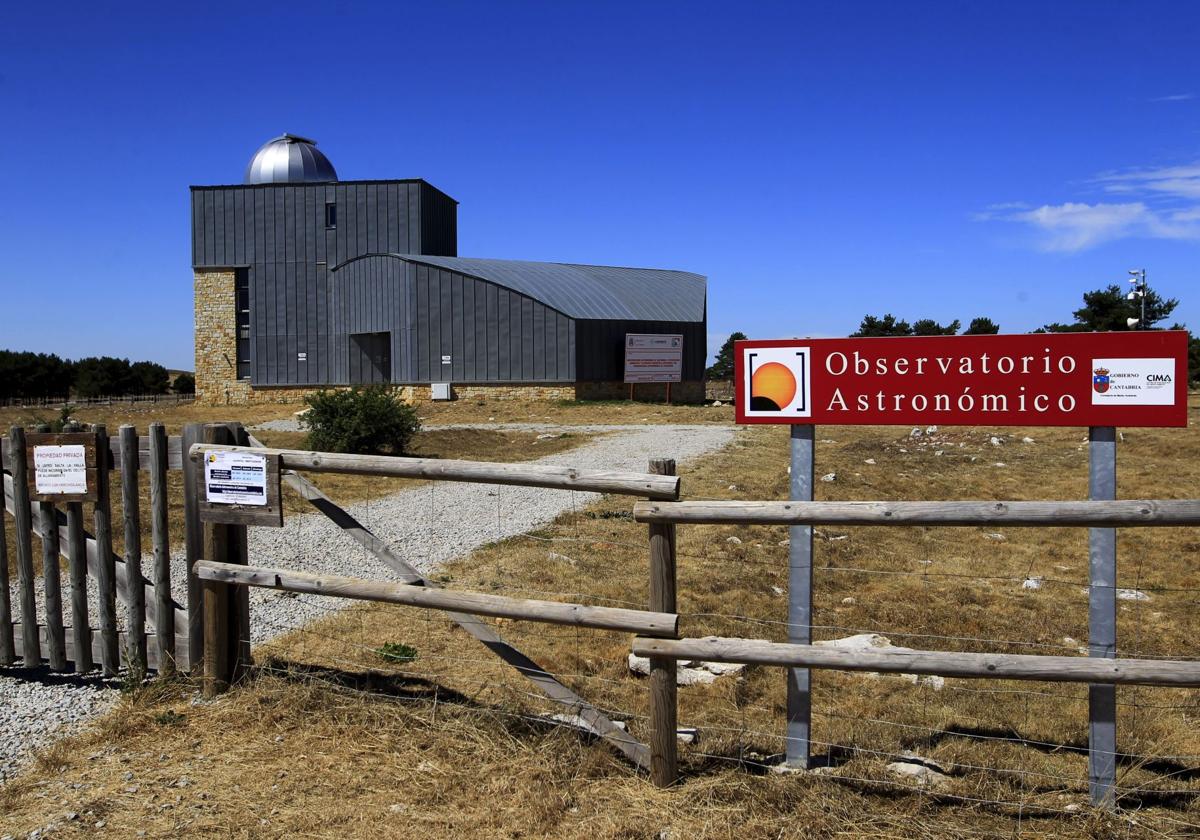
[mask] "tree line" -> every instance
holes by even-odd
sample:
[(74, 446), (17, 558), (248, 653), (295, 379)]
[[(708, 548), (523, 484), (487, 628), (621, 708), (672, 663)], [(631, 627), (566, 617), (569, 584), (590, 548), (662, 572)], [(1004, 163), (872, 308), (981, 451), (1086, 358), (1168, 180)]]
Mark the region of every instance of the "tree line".
[[(0, 399), (60, 398), (166, 394), (172, 386), (169, 373), (163, 365), (149, 361), (130, 362), (130, 360), (105, 356), (65, 359), (53, 354), (0, 350)], [(194, 392), (194, 378), (189, 374), (182, 374), (175, 380), (174, 391), (181, 393)]]
[[(1056, 333), (1130, 330), (1129, 318), (1137, 318), (1139, 329), (1161, 329), (1158, 325), (1169, 318), (1179, 301), (1173, 298), (1165, 299), (1149, 288), (1145, 291), (1144, 313), (1141, 299), (1130, 299), (1120, 285), (1114, 284), (1083, 294), (1083, 306), (1072, 313), (1073, 321), (1067, 323), (1053, 322), (1036, 329), (1033, 333)], [(881, 316), (865, 315), (857, 330), (849, 337), (935, 336), (960, 334), (961, 322), (957, 319), (945, 325), (929, 318), (908, 322), (888, 313)], [(710, 380), (732, 378), (734, 371), (734, 342), (748, 338), (744, 333), (734, 332), (720, 349), (713, 364), (705, 373)], [(972, 320), (961, 335), (987, 335), (1000, 333), (1000, 326), (988, 317), (977, 317)], [(1189, 332), (1189, 376), (1193, 382), (1200, 382), (1200, 339)], [(1187, 329), (1184, 325), (1176, 323), (1170, 329)]]

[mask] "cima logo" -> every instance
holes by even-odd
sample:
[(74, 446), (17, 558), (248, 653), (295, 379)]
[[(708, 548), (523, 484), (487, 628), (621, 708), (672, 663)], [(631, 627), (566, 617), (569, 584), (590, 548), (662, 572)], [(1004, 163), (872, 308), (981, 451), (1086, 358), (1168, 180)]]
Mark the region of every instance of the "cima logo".
[(1102, 367), (1093, 369), (1093, 388), (1095, 392), (1102, 394), (1106, 393), (1110, 387), (1109, 369)]

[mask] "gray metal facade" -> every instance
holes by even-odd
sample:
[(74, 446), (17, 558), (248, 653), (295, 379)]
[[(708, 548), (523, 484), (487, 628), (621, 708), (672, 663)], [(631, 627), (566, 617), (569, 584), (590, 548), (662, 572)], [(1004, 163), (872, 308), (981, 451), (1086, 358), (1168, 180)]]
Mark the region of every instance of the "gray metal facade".
[[(414, 180), (192, 187), (193, 263), (195, 268), (247, 268), (249, 278), (251, 383), (257, 386), (322, 386), (377, 380), (384, 369), (395, 383), (463, 383), (619, 381), (623, 378), (623, 345), (626, 332), (684, 334), (684, 380), (702, 380), (706, 353), (705, 277), (684, 272), (551, 263), (457, 258), (457, 203), (424, 181)], [(327, 226), (327, 205), (336, 206), (336, 225)]]
[[(335, 358), (344, 358), (345, 346), (335, 346), (330, 327), (330, 268), (364, 254), (394, 251), (454, 256), (457, 246), (457, 202), (422, 180), (191, 187), (193, 262), (195, 268), (249, 267), (251, 323), (251, 381), (257, 385), (316, 385), (345, 383), (345, 369), (337, 366)], [(336, 227), (326, 227), (326, 204), (336, 205)]]
[(346, 354), (351, 352), (351, 335), (390, 332), (392, 377), (395, 382), (426, 383), (433, 381), (468, 382), (570, 382), (575, 380), (575, 321), (528, 296), (486, 281), (419, 263), (393, 255), (374, 255), (350, 261), (332, 272), (331, 330), (333, 334), (335, 382), (349, 381)]

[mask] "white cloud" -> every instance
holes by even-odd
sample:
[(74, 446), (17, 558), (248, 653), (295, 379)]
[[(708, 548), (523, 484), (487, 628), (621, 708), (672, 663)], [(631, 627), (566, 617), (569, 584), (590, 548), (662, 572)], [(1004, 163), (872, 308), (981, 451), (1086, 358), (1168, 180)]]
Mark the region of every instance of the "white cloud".
[(1200, 240), (1200, 160), (1191, 164), (1153, 168), (1139, 168), (1102, 173), (1090, 181), (1110, 194), (1128, 197), (1128, 201), (1091, 203), (1070, 201), (1033, 207), (1017, 202), (990, 205), (984, 212), (972, 215), (977, 221), (1005, 221), (1025, 224), (1040, 232), (1037, 246), (1043, 250), (1069, 252), (1085, 250), (1106, 242), (1128, 237), (1191, 240)]
[(1101, 184), (1106, 191), (1116, 193), (1134, 193), (1145, 191), (1176, 198), (1193, 199), (1200, 198), (1200, 161), (1186, 165), (1145, 169), (1133, 169), (1120, 172), (1109, 172), (1097, 176), (1094, 181)]
[(1013, 214), (1009, 218), (1032, 225), (1047, 234), (1041, 246), (1044, 250), (1059, 251), (1080, 251), (1109, 240), (1129, 235), (1137, 225), (1143, 224), (1149, 211), (1141, 202), (1122, 204), (1090, 204), (1069, 202), (1061, 205), (1047, 205)]
[(1172, 102), (1187, 101), (1193, 99), (1195, 95), (1192, 93), (1179, 94), (1167, 95), (1150, 99), (1149, 102)]

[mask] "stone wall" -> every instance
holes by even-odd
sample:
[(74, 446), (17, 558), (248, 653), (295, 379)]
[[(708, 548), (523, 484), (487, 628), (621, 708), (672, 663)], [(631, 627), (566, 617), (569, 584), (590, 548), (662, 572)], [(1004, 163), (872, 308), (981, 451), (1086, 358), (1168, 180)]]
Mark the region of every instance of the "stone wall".
[(233, 269), (196, 270), (194, 274), (194, 320), (196, 399), (198, 404), (240, 404), (246, 402), (244, 394), (250, 391), (248, 382), (238, 381), (236, 363), (237, 351), (235, 277)]

